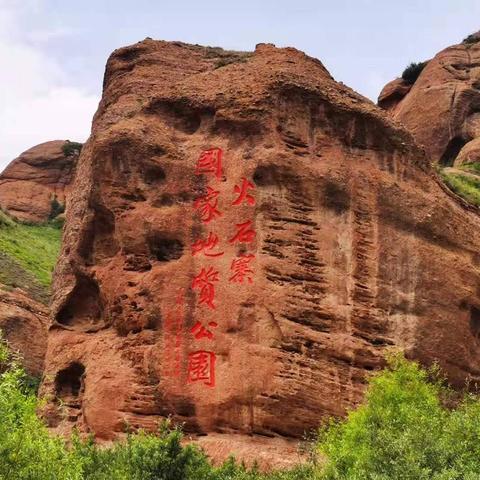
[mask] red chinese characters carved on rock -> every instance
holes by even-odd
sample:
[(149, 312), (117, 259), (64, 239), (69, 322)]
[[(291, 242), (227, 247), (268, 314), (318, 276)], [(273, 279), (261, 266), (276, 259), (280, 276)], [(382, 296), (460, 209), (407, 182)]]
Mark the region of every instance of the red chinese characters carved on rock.
[(196, 175), (206, 174), (213, 173), (217, 179), (221, 179), (222, 175), (222, 159), (223, 153), (222, 149), (218, 148), (212, 148), (202, 152), (200, 156), (197, 161), (195, 172)]
[(219, 272), (212, 267), (207, 268), (209, 269), (202, 268), (201, 272), (195, 277), (192, 283), (192, 289), (199, 289), (199, 304), (204, 304), (211, 308), (211, 309), (215, 309), (214, 301), (215, 295), (215, 286), (214, 282), (216, 282), (220, 279), (218, 278)]
[(252, 276), (254, 272), (250, 267), (250, 262), (256, 257), (252, 254), (243, 254), (238, 257), (232, 261), (230, 270), (234, 273), (229, 280), (234, 283), (243, 283), (246, 279), (249, 283), (253, 283), (253, 279)]
[(217, 209), (218, 203), (218, 196), (220, 192), (211, 188), (210, 186), (207, 186), (207, 194), (203, 196), (196, 199), (194, 203), (194, 208), (199, 211), (201, 219), (204, 223), (208, 223), (218, 217), (222, 216), (222, 213)]
[(190, 353), (188, 359), (188, 383), (203, 382), (206, 386), (215, 387), (215, 368), (216, 356), (214, 352), (202, 350)]
[(229, 243), (251, 243), (255, 237), (255, 231), (251, 228), (253, 223), (250, 219), (248, 221), (238, 224), (236, 224), (237, 232), (229, 241)]
[(207, 324), (210, 329), (209, 329), (203, 326), (201, 322), (197, 321), (195, 325), (190, 330), (193, 335), (194, 335), (195, 339), (199, 340), (205, 338), (212, 340), (214, 336), (214, 335), (211, 329), (212, 329), (217, 327), (218, 325), (216, 322), (212, 321)]
[(247, 192), (254, 189), (254, 185), (245, 178), (242, 178), (242, 182), (240, 186), (235, 185), (234, 192), (238, 194), (237, 199), (231, 205), (237, 206), (245, 202), (251, 206), (255, 205), (255, 198)]
[(210, 232), (207, 239), (200, 239), (192, 244), (192, 255), (194, 256), (199, 253), (203, 251), (204, 255), (210, 257), (215, 257), (222, 256), (225, 252), (212, 252), (216, 247), (218, 245), (219, 241), (218, 235), (214, 234), (215, 233)]

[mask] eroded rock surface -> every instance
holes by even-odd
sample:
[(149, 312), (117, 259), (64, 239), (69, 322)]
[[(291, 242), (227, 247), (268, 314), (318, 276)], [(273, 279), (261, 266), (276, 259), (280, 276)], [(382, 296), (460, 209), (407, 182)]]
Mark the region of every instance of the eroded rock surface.
[(399, 78), (386, 85), (379, 96), (379, 105), (388, 110), (395, 119), (403, 123), (413, 134), (418, 143), (424, 146), (433, 162), (448, 166), (480, 161), (480, 150), (478, 144), (480, 136), (480, 32), (469, 37), (469, 41), (445, 49), (430, 60), (412, 87), (407, 92), (405, 83)]
[(382, 366), (385, 350), (392, 346), (404, 348), (408, 355), (427, 363), (438, 360), (453, 385), (462, 386), (467, 378), (480, 381), (480, 259), (479, 216), (469, 211), (439, 185), (425, 155), (407, 132), (392, 124), (385, 113), (348, 88), (334, 82), (321, 63), (294, 49), (260, 45), (253, 54), (224, 55), (220, 63), (217, 49), (147, 40), (114, 52), (107, 64), (103, 98), (94, 120), (92, 136), (82, 150), (66, 225), (63, 249), (56, 273), (43, 394), (53, 395), (46, 415), (52, 427), (65, 432), (76, 426), (105, 440), (122, 435), (128, 427), (154, 429), (157, 422), (168, 415), (217, 453), (230, 451), (232, 438), (271, 443), (280, 463), (292, 453), (291, 445), (327, 416), (343, 414), (362, 399), (367, 374)]
[(28, 373), (40, 379), (43, 372), (44, 360), (47, 344), (48, 310), (46, 306), (38, 302), (33, 299), (20, 289), (8, 289), (0, 284), (0, 330), (4, 339), (6, 339), (10, 347), (21, 354), (22, 363)]
[(55, 198), (59, 204), (66, 205), (66, 194), (70, 185), (78, 158), (78, 154), (74, 153), (66, 155), (62, 148), (65, 144), (66, 140), (56, 140), (43, 143), (28, 150), (12, 161), (0, 175), (0, 208), (16, 218), (25, 221), (38, 223), (45, 222), (52, 214), (52, 202)]

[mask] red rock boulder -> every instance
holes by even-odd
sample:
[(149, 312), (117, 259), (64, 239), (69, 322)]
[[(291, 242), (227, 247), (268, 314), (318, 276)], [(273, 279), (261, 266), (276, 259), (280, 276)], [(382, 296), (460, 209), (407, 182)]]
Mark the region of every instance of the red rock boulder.
[(235, 450), (234, 445), (251, 445), (254, 437), (264, 452), (272, 451), (272, 462), (294, 458), (292, 445), (329, 415), (341, 415), (362, 400), (367, 375), (383, 365), (385, 351), (393, 346), (424, 362), (438, 361), (454, 385), (461, 386), (469, 379), (480, 381), (480, 235), (480, 218), (442, 188), (425, 155), (407, 131), (394, 125), (383, 111), (348, 88), (335, 82), (320, 62), (292, 48), (259, 45), (253, 54), (227, 52), (198, 46), (147, 40), (114, 52), (107, 64), (103, 95), (90, 138), (82, 150), (66, 222), (63, 247), (54, 282), (53, 309), (42, 394), (50, 395), (47, 417), (52, 427), (65, 432), (76, 426), (105, 440), (121, 436), (129, 428), (155, 429), (158, 421), (169, 416), (219, 456)]
[(70, 153), (63, 148), (68, 141), (56, 140), (43, 143), (32, 148), (23, 153), (16, 159), (12, 161), (0, 175), (0, 208), (19, 220), (40, 223), (49, 219), (52, 215), (52, 202), (56, 201), (65, 207), (67, 191), (72, 179), (78, 157), (78, 151), (74, 150)]

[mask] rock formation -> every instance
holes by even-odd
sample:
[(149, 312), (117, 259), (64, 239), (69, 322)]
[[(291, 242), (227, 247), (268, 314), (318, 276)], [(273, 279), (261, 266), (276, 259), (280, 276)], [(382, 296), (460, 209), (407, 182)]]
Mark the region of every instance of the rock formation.
[(52, 203), (55, 199), (60, 204), (65, 205), (65, 196), (72, 179), (78, 157), (78, 152), (65, 153), (64, 145), (68, 142), (64, 140), (56, 140), (43, 143), (28, 150), (10, 163), (0, 176), (0, 208), (16, 218), (25, 221), (38, 223), (48, 220), (52, 213)]
[(437, 54), (426, 66), (412, 87), (398, 78), (385, 86), (379, 97), (379, 105), (389, 111), (393, 117), (403, 123), (413, 134), (418, 143), (424, 146), (432, 161), (447, 166), (457, 165), (468, 162), (480, 161), (480, 31), (459, 44), (449, 47)]
[(47, 344), (48, 308), (27, 295), (20, 289), (7, 289), (0, 284), (0, 329), (2, 336), (8, 343), (10, 348), (20, 353), (22, 359), (22, 363), (28, 373), (40, 379), (43, 372), (44, 359)]
[(105, 441), (121, 435), (129, 428), (154, 429), (158, 421), (169, 416), (217, 456), (241, 452), (257, 443), (272, 453), (271, 462), (292, 458), (295, 442), (327, 416), (342, 414), (361, 400), (367, 374), (381, 367), (388, 347), (402, 347), (409, 356), (427, 363), (438, 361), (454, 385), (480, 380), (480, 237), (480, 219), (441, 186), (426, 156), (406, 130), (394, 125), (383, 111), (348, 88), (335, 82), (320, 62), (292, 48), (281, 49), (262, 43), (251, 55), (177, 43), (147, 40), (115, 51), (107, 62), (103, 98), (94, 119), (92, 135), (81, 153), (67, 217), (63, 248), (54, 281), (53, 310), (42, 393), (52, 398), (45, 413), (51, 427), (64, 432), (75, 426)]

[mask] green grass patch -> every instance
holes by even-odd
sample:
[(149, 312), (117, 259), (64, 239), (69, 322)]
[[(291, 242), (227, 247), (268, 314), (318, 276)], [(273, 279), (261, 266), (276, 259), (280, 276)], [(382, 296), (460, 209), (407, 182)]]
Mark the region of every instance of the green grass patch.
[(460, 166), (458, 168), (465, 171), (474, 173), (479, 174), (480, 174), (480, 162), (473, 162), (471, 163), (467, 163)]
[(446, 184), (457, 194), (473, 205), (480, 206), (480, 181), (473, 177), (459, 174), (441, 172), (441, 175)]
[(47, 224), (43, 225), (30, 225), (15, 222), (1, 212), (0, 217), (0, 252), (6, 255), (31, 275), (43, 286), (47, 287), (50, 286), (53, 269), (59, 253), (61, 241), (61, 229), (56, 225)]

